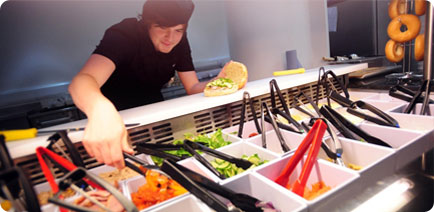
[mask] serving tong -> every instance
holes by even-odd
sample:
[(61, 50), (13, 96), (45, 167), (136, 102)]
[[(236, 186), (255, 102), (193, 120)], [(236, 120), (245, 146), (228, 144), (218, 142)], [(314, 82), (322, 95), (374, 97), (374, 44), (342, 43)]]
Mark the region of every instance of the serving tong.
[[(264, 203), (253, 197), (246, 194), (237, 193), (212, 181), (205, 177), (181, 165), (177, 164), (174, 160), (167, 158), (163, 161), (162, 167), (151, 165), (145, 161), (127, 153), (124, 153), (125, 165), (142, 175), (146, 177), (146, 169), (151, 169), (160, 173), (176, 181), (186, 189), (216, 211), (232, 211), (230, 212), (247, 211), (249, 212), (264, 211), (260, 208), (274, 209), (270, 203)], [(187, 145), (193, 145), (194, 149), (203, 149), (202, 151), (210, 150), (211, 154), (215, 153), (219, 155), (225, 155), (225, 154), (206, 147), (199, 143), (186, 140), (183, 142)], [(228, 159), (229, 162), (245, 164), (243, 165), (239, 164), (240, 167), (247, 168), (251, 166), (250, 162), (243, 159), (232, 158), (232, 159)], [(210, 194), (207, 190), (227, 199), (232, 202), (233, 206), (229, 207), (214, 196)], [(130, 163), (127, 159), (134, 161), (136, 164)], [(195, 150), (193, 154), (198, 154)], [(200, 145), (200, 147), (194, 146), (196, 145)]]
[(217, 171), (217, 169), (213, 167), (209, 161), (205, 159), (202, 155), (197, 152), (197, 150), (204, 152), (214, 157), (233, 163), (237, 166), (246, 169), (250, 168), (253, 164), (249, 161), (244, 159), (238, 158), (232, 156), (218, 151), (210, 148), (206, 146), (200, 142), (193, 142), (189, 140), (185, 139), (182, 145), (162, 144), (155, 144), (137, 143), (137, 149), (139, 152), (159, 157), (177, 162), (178, 161), (185, 158), (177, 156), (165, 152), (163, 151), (170, 150), (177, 150), (182, 148), (188, 152), (197, 160), (206, 167), (217, 176), (222, 179), (226, 178), (224, 175)]
[(13, 161), (5, 144), (5, 137), (2, 135), (0, 135), (0, 195), (3, 199), (8, 200), (16, 211), (31, 211), (40, 212), (40, 206), (35, 192), (31, 184), (26, 176), (20, 167), (14, 165)]
[(62, 200), (61, 195), (62, 191), (65, 191), (69, 188), (71, 188), (78, 193), (82, 195), (98, 206), (105, 211), (113, 211), (109, 208), (108, 208), (97, 200), (89, 195), (76, 185), (83, 180), (87, 181), (95, 187), (100, 187), (100, 189), (108, 191), (112, 195), (114, 196), (127, 212), (138, 212), (138, 210), (134, 204), (130, 201), (119, 191), (115, 188), (109, 183), (105, 181), (96, 175), (81, 167), (78, 167), (61, 178), (59, 182), (59, 190), (53, 196), (49, 198), (49, 202), (61, 206), (61, 207), (70, 209), (74, 211), (92, 212), (93, 210), (80, 206), (75, 205)]
[(278, 177), (274, 181), (278, 184), (286, 188), (290, 188), (291, 186), (289, 183), (289, 178), (301, 160), (304, 156), (306, 151), (309, 149), (308, 155), (298, 178), (293, 185), (291, 190), (299, 196), (303, 197), (306, 184), (314, 164), (318, 160), (316, 160), (322, 141), (322, 139), (327, 128), (327, 126), (323, 120), (319, 119), (315, 121), (313, 126), (288, 162)]
[(356, 140), (363, 140), (369, 143), (371, 143), (387, 147), (391, 147), (390, 145), (378, 138), (374, 137), (352, 123), (333, 109), (327, 105), (323, 105), (320, 110), (321, 114), (333, 124), (335, 128), (339, 130), (345, 137)]
[[(272, 114), (277, 115), (279, 115), (286, 119), (289, 123), (293, 125), (296, 129), (295, 129), (290, 125), (285, 124), (277, 121), (277, 125), (281, 128), (290, 131), (298, 133), (305, 133), (305, 129), (293, 118), (292, 117), (288, 107), (279, 87), (278, 88), (277, 80), (273, 79), (269, 82), (270, 87), (271, 105), (271, 110)], [(278, 108), (276, 102), (276, 95), (277, 95), (281, 104), (283, 108), (283, 111)], [(271, 122), (271, 115), (267, 117), (265, 117), (266, 122)]]
[[(342, 157), (343, 151), (342, 144), (340, 140), (335, 132), (335, 130), (330, 122), (322, 116), (318, 107), (309, 96), (302, 91), (294, 97), (293, 107), (303, 113), (307, 114), (311, 118), (309, 122), (313, 124), (313, 122), (319, 119), (323, 120), (327, 126), (327, 131), (330, 136), (332, 140), (332, 149), (326, 142), (322, 142), (321, 147), (325, 152), (327, 156), (333, 160), (337, 164), (341, 166), (345, 166)], [(306, 107), (306, 110), (301, 107), (305, 105), (300, 99), (300, 97), (304, 97), (312, 107), (315, 111), (316, 115), (312, 115), (315, 113)], [(302, 121), (302, 125), (309, 131), (310, 130), (309, 126), (303, 123)], [(297, 102), (300, 104), (298, 106)]]
[(325, 67), (320, 67), (319, 70), (318, 75), (318, 79), (317, 83), (315, 104), (318, 105), (319, 103), (319, 96), (320, 98), (319, 92), (321, 87), (325, 88), (327, 103), (330, 108), (331, 106), (331, 102), (329, 97), (329, 93), (333, 90), (338, 90), (334, 85), (332, 81), (330, 81), (329, 76), (335, 80), (341, 88), (346, 98), (349, 99), (350, 96), (348, 91), (344, 85), (341, 81), (332, 70), (325, 71)]
[(258, 134), (262, 134), (262, 131), (259, 125), (258, 119), (256, 114), (256, 110), (250, 97), (250, 95), (246, 90), (243, 94), (242, 106), (241, 109), (240, 122), (237, 135), (239, 138), (243, 138), (242, 137), (244, 126), (244, 122), (245, 122), (247, 118), (246, 114), (247, 112), (246, 107), (247, 109), (247, 104), (249, 105), (253, 118), (254, 123)]
[[(161, 170), (171, 176), (172, 179), (176, 181), (191, 193), (201, 200), (210, 207), (218, 212), (238, 212), (242, 211), (251, 212), (260, 212), (266, 210), (271, 212), (273, 211), (278, 212), (271, 203), (266, 203), (261, 201), (256, 198), (246, 194), (241, 193), (237, 193), (212, 181), (205, 177), (197, 173), (170, 160), (164, 160)], [(226, 205), (220, 200), (209, 192), (210, 191), (230, 201), (234, 205), (228, 206)]]
[[(285, 153), (290, 151), (291, 150), (288, 145), (287, 147), (286, 141), (282, 134), (278, 125), (278, 123), (275, 119), (275, 118), (270, 109), (266, 103), (267, 102), (261, 102), (261, 125), (262, 129), (265, 129), (265, 120), (267, 120), (267, 116), (268, 117), (273, 128), (276, 134), (280, 144), (283, 152)], [(261, 134), (262, 146), (263, 148), (267, 148), (266, 136), (266, 132)], [(267, 115), (265, 115), (265, 110), (267, 113)]]
[[(348, 98), (345, 98), (335, 91), (331, 91), (329, 95), (329, 97), (344, 107), (347, 107), (347, 112), (353, 115), (380, 125), (394, 127), (399, 128), (399, 125), (397, 121), (392, 117), (374, 106), (370, 104), (360, 100), (356, 101), (352, 101)], [(365, 113), (360, 112), (361, 109), (367, 110), (373, 113), (379, 117), (374, 117)]]
[[(92, 211), (92, 210), (72, 204), (63, 200), (62, 192), (69, 188), (69, 187), (86, 198), (97, 205), (102, 209), (109, 212), (111, 210), (100, 203), (94, 198), (85, 193), (84, 188), (90, 189), (105, 190), (111, 193), (122, 205), (126, 211), (138, 211), (134, 204), (127, 199), (115, 188), (97, 176), (82, 167), (78, 167), (66, 159), (58, 155), (45, 147), (38, 147), (36, 150), (36, 154), (42, 170), (55, 196), (49, 198), (49, 202), (61, 206), (60, 210), (63, 212), (66, 211), (66, 208), (76, 211)], [(52, 169), (47, 164), (51, 163), (67, 173), (60, 179), (59, 183), (56, 182)]]
[[(416, 103), (422, 103), (422, 107), (421, 110), (420, 115), (426, 115), (424, 114), (430, 115), (432, 114), (429, 114), (429, 109), (427, 109), (429, 104), (434, 104), (434, 100), (430, 99), (431, 85), (432, 87), (431, 80), (424, 80), (418, 90), (415, 92), (407, 88), (397, 85), (393, 87), (389, 90), (389, 95), (393, 97), (401, 99), (406, 101), (410, 104), (405, 108), (404, 113), (410, 113), (414, 108)], [(400, 91), (403, 93), (398, 93), (398, 91)]]

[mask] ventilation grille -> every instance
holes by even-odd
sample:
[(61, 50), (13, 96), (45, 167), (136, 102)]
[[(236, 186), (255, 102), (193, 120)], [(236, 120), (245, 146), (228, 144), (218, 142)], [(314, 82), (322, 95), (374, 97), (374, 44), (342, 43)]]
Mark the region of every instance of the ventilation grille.
[[(220, 106), (189, 114), (167, 120), (133, 128), (128, 130), (130, 140), (133, 146), (138, 142), (163, 143), (171, 142), (175, 139), (183, 138), (183, 134), (187, 132), (200, 134), (204, 134), (213, 132), (219, 128), (225, 128), (239, 124), (242, 104), (242, 100), (222, 106)], [(21, 158), (15, 159), (15, 163), (23, 169), (33, 184), (41, 183), (46, 181), (40, 168), (39, 163), (35, 155), (31, 155)], [(301, 91), (308, 95), (313, 99), (317, 96), (317, 87), (315, 82), (301, 86), (287, 89), (281, 91), (287, 105), (291, 108), (294, 97)], [(80, 142), (74, 144), (78, 149), (85, 164), (88, 169), (102, 165), (93, 158), (89, 156)], [(252, 98), (253, 103), (257, 114), (260, 114), (260, 101), (265, 102), (271, 106), (271, 98), (270, 94), (266, 94)], [(252, 112), (248, 106), (246, 109), (246, 116), (248, 121), (253, 120)], [(319, 94), (320, 99), (325, 98), (325, 90), (321, 87)], [(338, 82), (333, 80), (333, 84), (339, 91), (343, 91)], [(276, 104), (279, 109), (283, 110), (283, 106), (277, 97)], [(63, 175), (58, 169), (54, 169), (57, 178)], [(305, 98), (299, 98), (304, 103), (309, 103)], [(61, 155), (60, 151), (56, 151), (57, 154)], [(65, 152), (66, 150), (62, 145)]]

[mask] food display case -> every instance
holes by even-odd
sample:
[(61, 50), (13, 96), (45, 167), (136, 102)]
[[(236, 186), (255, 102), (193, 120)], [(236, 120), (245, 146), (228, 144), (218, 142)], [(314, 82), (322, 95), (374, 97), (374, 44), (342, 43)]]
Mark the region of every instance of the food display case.
[[(310, 188), (317, 182), (322, 182), (330, 188), (315, 198), (308, 200), (300, 196), (275, 182), (277, 176), (292, 157), (299, 146), (305, 140), (306, 134), (280, 130), (290, 151), (282, 151), (277, 133), (270, 124), (266, 124), (264, 132), (267, 145), (265, 149), (262, 144), (262, 134), (247, 136), (256, 131), (253, 121), (252, 112), (259, 113), (260, 102), (270, 103), (269, 82), (273, 77), (249, 82), (244, 88), (233, 94), (216, 97), (205, 97), (201, 93), (122, 111), (120, 113), (126, 123), (138, 123), (139, 125), (128, 129), (129, 139), (135, 150), (138, 143), (167, 143), (177, 139), (182, 139), (185, 133), (211, 135), (221, 129), (223, 140), (230, 141), (229, 145), (216, 149), (219, 151), (235, 157), (247, 156), (257, 154), (265, 163), (223, 179), (217, 176), (194, 158), (186, 158), (178, 163), (206, 177), (212, 181), (234, 191), (247, 194), (266, 202), (271, 202), (273, 206), (281, 211), (337, 211), (362, 210), (364, 204), (371, 201), (371, 197), (381, 193), (398, 180), (402, 180), (403, 172), (419, 158), (434, 148), (434, 117), (401, 113), (407, 102), (393, 99), (385, 93), (374, 91), (350, 92), (351, 100), (363, 100), (381, 109), (399, 122), (400, 128), (381, 126), (365, 120), (357, 121), (356, 126), (390, 144), (390, 148), (346, 138), (339, 134), (343, 151), (342, 158), (344, 166), (331, 162), (326, 153), (321, 149), (306, 185)], [(36, 191), (46, 188), (45, 179), (35, 155), (35, 147), (46, 146), (48, 136), (39, 136), (35, 138), (7, 143), (7, 147), (16, 165), (23, 169), (32, 183)], [(295, 95), (301, 91), (313, 97), (318, 96), (322, 99), (327, 95), (323, 88), (317, 93), (318, 68), (306, 70), (305, 74), (275, 77), (285, 99), (285, 104), (291, 106)], [(213, 211), (197, 197), (189, 193), (186, 193), (173, 198), (140, 211)], [(69, 136), (78, 150), (87, 169), (97, 173), (110, 168), (103, 166), (87, 155), (80, 141), (84, 132), (70, 132)], [(326, 66), (325, 70), (332, 70), (343, 82), (347, 82), (349, 73), (367, 68), (367, 64), (343, 64)], [(243, 92), (249, 93), (256, 107), (256, 111), (252, 111), (248, 108), (242, 138), (237, 137), (242, 105)], [(131, 200), (130, 194), (137, 191), (139, 186), (147, 182), (142, 176), (135, 176), (127, 179), (119, 181), (119, 188)], [(52, 130), (85, 126), (86, 120), (46, 128)], [(288, 181), (293, 182), (302, 170), (303, 157)], [(56, 206), (43, 206), (42, 211), (56, 211)], [(212, 163), (213, 157), (204, 153), (205, 159)], [(142, 159), (152, 163), (151, 157), (141, 155)], [(413, 180), (410, 184), (415, 188), (419, 181)], [(323, 139), (326, 142), (332, 138), (326, 134)], [(332, 81), (338, 90), (342, 90), (337, 82)], [(349, 163), (359, 167), (351, 169)], [(405, 202), (397, 197), (396, 202)], [(299, 121), (306, 120), (301, 116)]]

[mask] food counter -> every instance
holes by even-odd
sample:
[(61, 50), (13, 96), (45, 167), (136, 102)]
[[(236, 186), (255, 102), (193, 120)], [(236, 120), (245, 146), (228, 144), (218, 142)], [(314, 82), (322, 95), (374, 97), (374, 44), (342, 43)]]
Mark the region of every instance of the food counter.
[[(204, 175), (213, 181), (237, 192), (246, 193), (264, 201), (271, 202), (282, 211), (310, 211), (367, 210), (363, 203), (369, 203), (370, 197), (379, 194), (404, 177), (409, 166), (413, 165), (420, 156), (434, 147), (434, 117), (416, 115), (402, 114), (402, 108), (406, 106), (406, 102), (394, 99), (383, 92), (350, 92), (351, 100), (363, 100), (385, 111), (400, 123), (401, 129), (376, 125), (367, 121), (359, 120), (357, 126), (388, 143), (392, 148), (383, 147), (350, 139), (341, 138), (344, 162), (361, 166), (361, 170), (354, 170), (330, 162), (324, 152), (320, 152), (307, 184), (309, 186), (321, 181), (330, 186), (329, 190), (312, 200), (306, 200), (273, 181), (292, 156), (306, 135), (282, 130), (282, 134), (291, 150), (285, 153), (277, 142), (276, 132), (267, 124), (265, 133), (268, 144), (266, 149), (261, 147), (261, 135), (250, 137), (246, 136), (255, 130), (251, 115), (245, 125), (242, 139), (234, 135), (238, 128), (243, 92), (248, 90), (252, 100), (270, 102), (269, 83), (272, 77), (247, 83), (246, 87), (232, 95), (208, 98), (198, 94), (122, 111), (120, 112), (126, 123), (137, 123), (141, 125), (128, 130), (132, 143), (141, 142), (165, 142), (180, 138), (185, 133), (214, 133), (221, 127), (224, 138), (232, 143), (217, 150), (236, 157), (255, 154), (268, 162), (232, 177), (223, 180), (211, 172), (193, 158), (182, 160), (180, 164)], [(300, 75), (292, 75), (275, 78), (286, 99), (290, 101), (301, 90), (312, 95), (315, 91), (318, 69), (311, 69)], [(32, 139), (6, 143), (13, 159), (24, 167), (29, 166), (35, 147), (39, 145), (45, 146), (48, 135)], [(144, 210), (145, 211), (177, 211), (181, 208), (190, 211), (210, 211), (207, 207), (193, 195), (184, 194)], [(351, 72), (366, 68), (366, 63), (355, 65), (336, 65), (325, 68), (333, 70), (338, 76), (343, 76)], [(126, 197), (137, 189), (139, 177), (119, 182)], [(59, 129), (85, 126), (86, 120), (52, 127), (47, 129)], [(413, 194), (424, 194), (414, 179), (405, 181), (406, 189), (419, 188)], [(73, 142), (79, 142), (82, 136), (82, 131), (68, 134)], [(86, 159), (86, 165), (92, 168), (99, 165), (90, 159)], [(301, 165), (297, 165), (293, 175), (300, 175)], [(393, 201), (406, 204), (398, 195)], [(35, 182), (41, 179), (36, 176), (31, 179)], [(383, 211), (394, 210), (383, 206)], [(292, 109), (293, 115), (298, 116), (297, 112)], [(206, 160), (212, 161), (208, 154)], [(342, 114), (346, 112), (337, 108)], [(325, 135), (324, 140), (331, 139)], [(292, 176), (290, 181), (296, 180)]]

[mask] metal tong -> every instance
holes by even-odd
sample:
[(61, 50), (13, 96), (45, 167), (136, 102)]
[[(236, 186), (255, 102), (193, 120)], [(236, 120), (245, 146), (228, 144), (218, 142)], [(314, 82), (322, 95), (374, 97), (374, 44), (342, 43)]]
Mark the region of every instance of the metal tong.
[(373, 136), (372, 136), (358, 127), (353, 124), (337, 112), (330, 107), (326, 105), (323, 105), (320, 110), (321, 114), (331, 122), (345, 137), (356, 140), (365, 140), (366, 142), (375, 144), (387, 147), (391, 147), (390, 145), (380, 139)]
[(302, 171), (292, 187), (292, 191), (302, 197), (303, 197), (306, 184), (312, 169), (317, 157), (322, 141), (325, 132), (327, 127), (325, 123), (320, 119), (314, 123), (312, 129), (308, 133), (294, 154), (290, 159), (283, 170), (280, 174), (274, 181), (280, 185), (287, 188), (291, 187), (289, 183), (289, 178), (297, 166), (300, 161), (304, 156), (305, 152), (309, 149), (308, 155), (306, 161), (303, 165)]
[[(270, 86), (271, 106), (271, 110), (272, 114), (277, 114), (288, 120), (288, 122), (295, 126), (297, 130), (293, 129), (290, 125), (288, 125), (278, 122), (277, 125), (283, 129), (299, 133), (303, 133), (305, 132), (303, 127), (293, 118), (291, 116), (289, 109), (283, 96), (280, 89), (279, 88), (276, 80), (272, 79), (269, 84)], [(277, 95), (282, 106), (284, 110), (285, 111), (281, 111), (277, 106), (275, 97), (275, 93), (277, 93)], [(270, 117), (264, 117), (267, 122), (271, 122), (270, 118), (271, 118), (271, 114)]]
[[(290, 149), (287, 145), (285, 140), (279, 128), (278, 124), (275, 119), (266, 102), (262, 102), (261, 105), (261, 126), (264, 130), (266, 117), (268, 117), (276, 134), (282, 148), (283, 152), (288, 152), (291, 150)], [(262, 146), (263, 148), (267, 148), (266, 139), (266, 133), (262, 133)], [(267, 111), (268, 116), (265, 116), (265, 111)]]
[[(397, 121), (392, 117), (374, 106), (365, 102), (360, 100), (356, 101), (352, 101), (349, 99), (342, 96), (338, 93), (335, 91), (331, 91), (329, 95), (332, 99), (344, 107), (347, 107), (347, 111), (351, 114), (380, 125), (387, 126), (395, 127), (399, 128), (399, 125)], [(369, 111), (377, 115), (379, 118), (360, 112), (358, 109), (364, 109)]]
[(246, 90), (243, 94), (243, 99), (241, 111), (239, 128), (238, 131), (238, 137), (241, 138), (242, 138), (244, 123), (246, 120), (246, 110), (247, 104), (249, 104), (251, 112), (253, 116), (253, 118), (258, 135), (262, 133), (261, 127), (260, 129), (258, 119), (256, 115), (256, 111), (252, 101), (250, 97), (250, 95)]
[[(161, 170), (171, 176), (171, 178), (179, 183), (191, 193), (201, 200), (210, 207), (218, 212), (229, 212), (227, 211), (236, 212), (244, 211), (255, 212), (260, 212), (265, 210), (278, 212), (274, 208), (271, 203), (265, 203), (249, 195), (241, 193), (236, 193), (230, 189), (222, 186), (197, 173), (174, 162), (170, 160), (164, 160)], [(210, 191), (230, 201), (233, 205), (229, 207), (209, 192)]]
[(249, 161), (244, 159), (238, 158), (232, 156), (218, 151), (207, 147), (199, 143), (193, 142), (188, 140), (184, 140), (184, 149), (185, 149), (196, 159), (211, 171), (217, 176), (222, 179), (225, 179), (226, 177), (215, 169), (208, 160), (206, 160), (203, 156), (196, 152), (196, 150), (199, 150), (205, 152), (210, 155), (224, 160), (234, 164), (239, 167), (245, 169), (246, 169), (250, 168), (253, 164)]
[(60, 198), (62, 191), (65, 191), (69, 188), (71, 188), (78, 193), (82, 195), (98, 206), (105, 211), (111, 211), (111, 209), (107, 207), (89, 195), (77, 186), (75, 185), (84, 179), (89, 180), (108, 192), (115, 197), (127, 212), (138, 212), (138, 210), (134, 204), (130, 201), (119, 191), (107, 182), (102, 179), (96, 175), (81, 167), (78, 167), (61, 178), (59, 182), (59, 190), (53, 196), (48, 199), (49, 202), (74, 211), (80, 211), (89, 212), (94, 211), (87, 208), (80, 206), (75, 205), (62, 200)]

